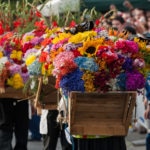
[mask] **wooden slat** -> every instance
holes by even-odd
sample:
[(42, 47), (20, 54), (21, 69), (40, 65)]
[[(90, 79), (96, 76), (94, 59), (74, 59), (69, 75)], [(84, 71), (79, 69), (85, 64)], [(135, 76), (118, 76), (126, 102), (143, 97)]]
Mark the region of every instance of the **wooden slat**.
[[(58, 103), (58, 97), (59, 99), (58, 94), (59, 94), (58, 90), (55, 87), (55, 77), (51, 76), (48, 79), (48, 84), (43, 84), (43, 80), (40, 85), (40, 82), (39, 81), (40, 91), (36, 94), (37, 96), (39, 92), (39, 96), (37, 102), (38, 103), (37, 108), (47, 109), (50, 110), (57, 109)], [(41, 78), (42, 80), (42, 77)]]
[[(127, 92), (116, 91), (118, 92), (98, 93), (86, 93), (76, 92), (74, 91), (70, 93), (69, 102), (69, 126), (71, 134), (88, 135), (125, 135), (127, 134), (127, 130), (129, 126), (129, 121), (131, 120), (133, 108), (134, 108), (136, 92), (132, 91)], [(131, 97), (132, 95), (132, 100), (130, 99)]]
[(29, 97), (27, 95), (23, 93), (23, 89), (15, 89), (12, 87), (8, 87), (5, 89), (5, 93), (0, 93), (0, 98), (10, 98), (21, 99), (25, 99)]
[[(73, 133), (78, 135), (80, 132), (80, 135), (108, 135), (108, 136), (113, 135), (125, 135), (126, 133), (126, 131), (123, 125), (121, 124), (116, 124), (112, 125), (108, 124), (106, 126), (106, 124), (102, 126), (103, 125), (96, 124), (92, 124), (91, 126), (91, 124), (84, 126), (81, 124), (77, 124), (72, 126)], [(100, 134), (99, 133), (99, 131), (101, 131)]]

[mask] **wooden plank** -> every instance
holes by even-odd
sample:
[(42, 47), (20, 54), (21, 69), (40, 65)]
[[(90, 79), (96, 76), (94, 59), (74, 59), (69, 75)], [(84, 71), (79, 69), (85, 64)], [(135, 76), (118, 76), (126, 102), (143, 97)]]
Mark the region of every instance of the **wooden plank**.
[(22, 99), (28, 99), (29, 96), (23, 93), (23, 89), (15, 89), (12, 87), (6, 87), (5, 92), (6, 93), (0, 93), (0, 98), (13, 98), (21, 100)]
[[(85, 126), (84, 126), (81, 124), (75, 124), (77, 125), (73, 125), (71, 129), (72, 129), (74, 134), (79, 134), (80, 132), (80, 135), (110, 135), (108, 136), (113, 135), (126, 135), (126, 132), (124, 126), (120, 124), (117, 124), (117, 129), (115, 125), (110, 125), (110, 124), (106, 126), (107, 125), (98, 125), (97, 127), (97, 124), (88, 124)], [(101, 131), (101, 134), (99, 134), (99, 131)]]
[(136, 95), (137, 94), (133, 93), (132, 92), (129, 105), (129, 109), (127, 114), (127, 118), (125, 126), (126, 128), (126, 133), (128, 130), (128, 128), (130, 124), (132, 118), (133, 110), (135, 106), (136, 100)]
[[(58, 101), (61, 99), (59, 98), (60, 94), (59, 92), (55, 87), (55, 77), (52, 76), (48, 77), (48, 84), (43, 84), (43, 80), (41, 83), (39, 81), (39, 86), (41, 87), (39, 91), (38, 91), (36, 95), (38, 95), (39, 92), (39, 96), (37, 101), (38, 103), (37, 107), (44, 109), (53, 110), (53, 109), (57, 109), (58, 103)], [(41, 78), (42, 80), (42, 77)]]
[(135, 102), (135, 98), (136, 92), (132, 91), (127, 92), (116, 91), (118, 92), (98, 93), (86, 93), (76, 92), (74, 91), (70, 93), (69, 100), (69, 126), (71, 134), (79, 134), (84, 135), (82, 134), (91, 135), (125, 135), (127, 134), (127, 130), (129, 126), (129, 120), (131, 119), (134, 106)]

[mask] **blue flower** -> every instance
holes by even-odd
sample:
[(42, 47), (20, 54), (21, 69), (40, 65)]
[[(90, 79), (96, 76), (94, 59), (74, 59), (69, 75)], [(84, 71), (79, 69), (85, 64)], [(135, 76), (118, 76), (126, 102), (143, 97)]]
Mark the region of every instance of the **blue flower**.
[(32, 75), (40, 75), (41, 74), (41, 70), (42, 64), (38, 61), (37, 60), (35, 61), (30, 65), (27, 67), (28, 71), (29, 74)]
[(84, 81), (82, 80), (83, 72), (78, 69), (80, 68), (77, 68), (77, 69), (63, 77), (60, 82), (60, 86), (62, 89), (64, 94), (67, 95), (68, 92), (73, 91), (82, 91), (86, 90), (84, 88)]
[(87, 70), (93, 72), (97, 72), (99, 68), (98, 64), (95, 62), (94, 58), (91, 58), (79, 56), (80, 57), (75, 58), (75, 60), (74, 60), (77, 65), (78, 65), (81, 70), (84, 69), (82, 70)]
[(124, 73), (123, 73), (119, 74), (119, 76), (117, 77), (117, 81), (116, 84), (118, 88), (118, 89), (123, 91), (126, 90), (126, 74)]

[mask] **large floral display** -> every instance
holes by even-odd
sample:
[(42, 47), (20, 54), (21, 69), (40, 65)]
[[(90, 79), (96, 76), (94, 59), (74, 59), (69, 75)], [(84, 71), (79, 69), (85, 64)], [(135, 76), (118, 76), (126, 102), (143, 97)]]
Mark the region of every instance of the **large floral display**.
[(145, 76), (147, 71), (146, 60), (148, 56), (147, 54), (149, 49), (143, 41), (141, 42), (139, 38), (135, 38), (133, 41), (119, 37), (119, 35), (115, 36), (110, 34), (105, 28), (99, 27), (94, 28), (89, 31), (80, 32), (73, 34), (67, 31), (63, 28), (55, 27), (51, 28), (47, 28), (42, 21), (38, 24), (38, 28), (30, 32), (25, 33), (21, 38), (15, 36), (15, 33), (9, 32), (5, 34), (1, 35), (0, 39), (1, 49), (1, 73), (3, 69), (2, 69), (5, 65), (6, 70), (9, 70), (9, 76), (5, 76), (7, 80), (7, 84), (15, 88), (22, 88), (27, 79), (32, 76), (42, 76), (47, 77), (51, 75), (56, 76), (56, 88), (62, 88), (65, 94), (70, 91), (83, 91), (91, 92), (95, 91), (99, 92), (103, 92), (115, 90), (128, 91), (135, 91), (144, 87), (145, 83)]
[(67, 95), (69, 91), (94, 92), (121, 91), (137, 91), (141, 89), (145, 86), (145, 78), (149, 70), (148, 66), (149, 60), (149, 47), (147, 47), (147, 42), (136, 37), (132, 40), (128, 40), (128, 36), (123, 36), (123, 33), (117, 33), (110, 29), (109, 30), (104, 27), (98, 25), (98, 22), (93, 23), (89, 21), (76, 25), (75, 22), (71, 22), (70, 27), (58, 27), (55, 21), (50, 28), (46, 25), (44, 20), (39, 21), (35, 22), (35, 26), (34, 30), (29, 31), (20, 36), (16, 30), (9, 32), (3, 32), (0, 37), (0, 70), (1, 74), (0, 79), (1, 93), (4, 93), (4, 86), (10, 86), (17, 89), (23, 88), (29, 79), (31, 80), (35, 77), (43, 76), (46, 82), (48, 76), (54, 76), (56, 79), (56, 88), (62, 88), (63, 94)]
[(61, 88), (65, 94), (71, 91), (94, 92), (121, 91), (134, 91), (142, 89), (145, 85), (145, 78), (148, 68), (145, 59), (149, 56), (145, 54), (148, 53), (149, 49), (143, 41), (141, 42), (139, 38), (136, 38), (132, 41), (127, 39), (121, 38), (117, 35), (118, 36), (110, 35), (104, 28), (100, 27), (96, 27), (89, 31), (79, 32), (75, 34), (69, 32), (62, 28), (55, 27), (51, 29), (47, 29), (41, 34), (36, 33), (38, 32), (33, 31), (24, 35), (22, 44), (24, 48), (29, 48), (25, 50), (24, 60), (29, 74), (35, 76), (48, 76), (52, 75), (56, 77), (56, 88)]

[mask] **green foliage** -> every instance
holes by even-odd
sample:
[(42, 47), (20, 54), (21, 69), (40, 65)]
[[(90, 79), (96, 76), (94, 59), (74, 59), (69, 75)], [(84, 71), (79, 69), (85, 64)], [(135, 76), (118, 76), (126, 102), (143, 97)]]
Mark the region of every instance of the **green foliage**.
[[(44, 4), (43, 7), (48, 0), (24, 0), (20, 1), (12, 0), (4, 1), (0, 0), (1, 3), (0, 8), (0, 21), (2, 24), (5, 31), (11, 30), (15, 30), (18, 33), (23, 34), (32, 30), (35, 29), (34, 24), (36, 21), (42, 19), (40, 18), (39, 18), (34, 14), (37, 9), (36, 7), (40, 4)], [(75, 12), (75, 13), (68, 11), (64, 12), (64, 13), (57, 16), (52, 16), (45, 18), (47, 17), (42, 16), (43, 19), (46, 20), (47, 25), (48, 25), (50, 28), (53, 21), (56, 21), (57, 23), (60, 27), (65, 26), (69, 26), (69, 25), (71, 21), (75, 21), (77, 24), (82, 22), (86, 20), (94, 20), (100, 16), (100, 13), (95, 10), (95, 8), (90, 9), (92, 10), (86, 9), (82, 12)], [(17, 29), (15, 29), (16, 27), (17, 25)]]
[(16, 30), (17, 28), (17, 32), (22, 34), (23, 33), (30, 31), (35, 28), (34, 25), (35, 21), (39, 19), (38, 16), (35, 15), (36, 9), (36, 4), (41, 1), (39, 0), (35, 0), (30, 3), (31, 0), (13, 1), (8, 0), (7, 2), (5, 1), (1, 1), (0, 10), (0, 23), (2, 24), (5, 31), (9, 31)]
[[(32, 78), (30, 78), (27, 80), (26, 84), (24, 85), (23, 92), (24, 94), (28, 94), (29, 93), (29, 94), (35, 94), (37, 90), (38, 87), (38, 82), (40, 81), (38, 79), (37, 77), (32, 77)], [(31, 85), (33, 85), (31, 89)], [(33, 84), (34, 84), (34, 85)]]

